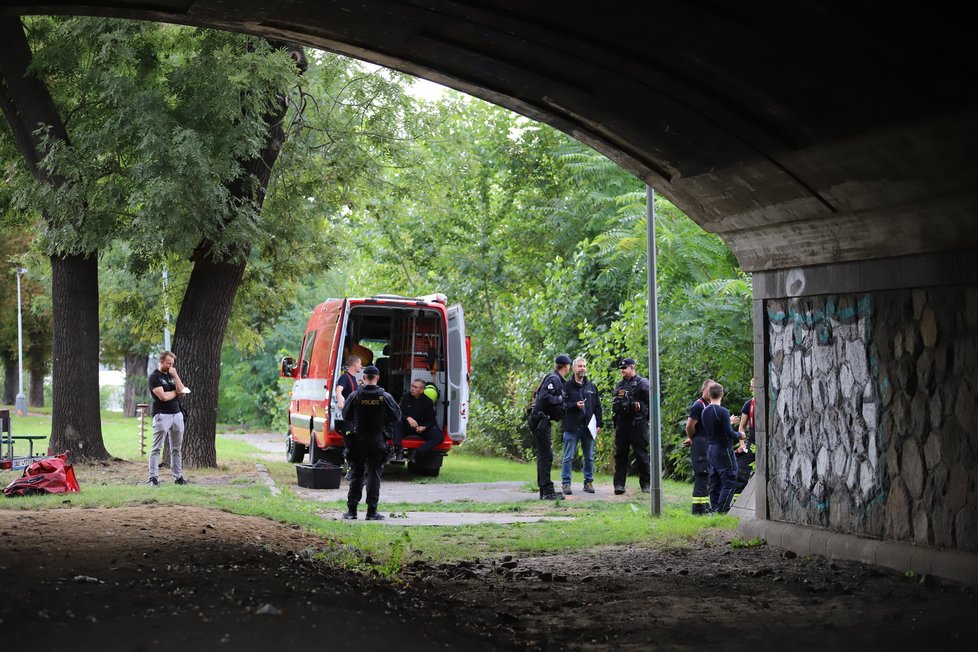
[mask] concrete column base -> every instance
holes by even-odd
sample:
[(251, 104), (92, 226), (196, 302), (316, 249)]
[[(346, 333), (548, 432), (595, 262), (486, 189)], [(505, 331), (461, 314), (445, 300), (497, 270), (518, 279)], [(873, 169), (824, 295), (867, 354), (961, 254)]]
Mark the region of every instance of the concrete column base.
[(742, 539), (761, 537), (770, 545), (787, 549), (804, 556), (820, 555), (828, 559), (851, 560), (924, 576), (930, 575), (978, 588), (978, 555), (926, 547), (901, 542), (876, 540), (811, 527), (756, 518), (754, 482), (753, 478), (729, 513), (740, 518), (739, 532)]

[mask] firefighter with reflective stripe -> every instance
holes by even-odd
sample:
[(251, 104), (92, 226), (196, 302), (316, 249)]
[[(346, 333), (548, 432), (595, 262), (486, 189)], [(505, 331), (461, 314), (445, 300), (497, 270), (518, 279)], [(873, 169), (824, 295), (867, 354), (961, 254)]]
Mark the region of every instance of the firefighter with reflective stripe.
[(703, 410), (709, 402), (709, 388), (717, 382), (711, 379), (706, 379), (700, 387), (701, 396), (695, 400), (690, 408), (689, 415), (685, 428), (686, 438), (683, 445), (690, 448), (691, 462), (693, 473), (692, 506), (692, 515), (711, 513), (709, 489), (709, 478), (710, 474), (708, 454), (708, 442), (702, 427), (702, 414)]
[(755, 392), (755, 381), (752, 377), (750, 387), (752, 397), (744, 405), (741, 410), (741, 418), (739, 426), (740, 438), (740, 445), (735, 452), (737, 464), (737, 481), (733, 501), (737, 500), (749, 481), (754, 471), (754, 465), (756, 458), (755, 431), (754, 418), (755, 400), (753, 396)]
[(648, 380), (636, 374), (636, 361), (631, 358), (625, 358), (618, 364), (622, 377), (614, 389), (612, 408), (615, 431), (615, 469), (613, 482), (615, 495), (624, 494), (629, 462), (629, 449), (632, 450), (638, 467), (640, 487), (642, 491), (648, 493), (650, 489), (649, 430), (648, 425), (650, 410), (650, 386)]
[(555, 368), (544, 377), (536, 390), (529, 418), (529, 424), (533, 437), (537, 466), (537, 481), (541, 500), (564, 500), (563, 492), (556, 492), (551, 477), (553, 457), (551, 430), (551, 421), (559, 421), (564, 417), (562, 389), (565, 377), (569, 371), (572, 361), (568, 355), (562, 354), (555, 357)]
[(721, 488), (715, 511), (719, 513), (726, 513), (730, 509), (737, 478), (737, 467), (733, 447), (739, 440), (739, 433), (733, 429), (729, 411), (720, 405), (724, 393), (723, 386), (714, 383), (709, 390), (710, 402), (702, 411), (703, 430), (709, 442), (708, 456), (713, 472), (717, 473), (721, 480)]
[(344, 438), (352, 471), (347, 499), (348, 511), (343, 515), (343, 519), (356, 519), (358, 505), (362, 497), (365, 474), (366, 486), (367, 520), (383, 520), (383, 516), (377, 512), (383, 466), (387, 457), (386, 430), (400, 419), (400, 411), (392, 396), (377, 385), (379, 378), (379, 369), (372, 365), (363, 369), (363, 386), (358, 389), (346, 400), (343, 410), (344, 419), (352, 428)]

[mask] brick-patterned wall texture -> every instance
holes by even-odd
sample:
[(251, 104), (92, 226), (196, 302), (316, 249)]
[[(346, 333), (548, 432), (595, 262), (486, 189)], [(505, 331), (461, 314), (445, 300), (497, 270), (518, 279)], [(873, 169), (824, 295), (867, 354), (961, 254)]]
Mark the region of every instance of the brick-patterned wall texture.
[(772, 520), (816, 526), (841, 532), (978, 553), (978, 409), (978, 286), (952, 287), (768, 300), (765, 305), (768, 331), (767, 500)]

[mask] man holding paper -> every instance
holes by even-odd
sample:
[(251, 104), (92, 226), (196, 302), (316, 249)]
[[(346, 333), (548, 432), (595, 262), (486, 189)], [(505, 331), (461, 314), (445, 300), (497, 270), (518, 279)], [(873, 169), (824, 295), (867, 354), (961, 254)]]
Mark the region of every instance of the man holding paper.
[(563, 390), (564, 398), (562, 480), (562, 490), (565, 495), (571, 495), (571, 481), (572, 463), (580, 443), (583, 458), (584, 492), (594, 493), (593, 482), (594, 458), (594, 442), (602, 426), (602, 411), (598, 392), (595, 386), (586, 376), (587, 364), (584, 358), (578, 357), (573, 364), (573, 376), (564, 382)]

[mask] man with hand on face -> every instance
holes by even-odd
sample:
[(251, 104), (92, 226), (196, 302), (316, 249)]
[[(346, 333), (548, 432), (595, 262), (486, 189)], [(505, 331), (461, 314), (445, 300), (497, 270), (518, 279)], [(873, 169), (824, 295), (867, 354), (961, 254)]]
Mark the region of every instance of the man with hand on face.
[(161, 351), (158, 368), (149, 375), (148, 383), (153, 399), (152, 409), (153, 421), (153, 439), (149, 462), (149, 474), (148, 485), (159, 486), (159, 466), (161, 454), (165, 441), (169, 439), (170, 453), (170, 465), (175, 484), (182, 485), (186, 484), (182, 471), (182, 444), (184, 429), (184, 417), (178, 396), (188, 392), (174, 367), (175, 356), (170, 350)]

